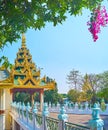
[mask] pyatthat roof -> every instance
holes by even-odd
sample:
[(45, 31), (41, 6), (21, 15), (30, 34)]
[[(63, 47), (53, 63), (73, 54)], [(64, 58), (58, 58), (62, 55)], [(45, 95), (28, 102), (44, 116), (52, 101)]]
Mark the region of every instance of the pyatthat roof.
[(22, 88), (28, 89), (28, 88), (49, 90), (52, 89), (54, 89), (56, 85), (55, 81), (45, 76), (46, 77), (40, 78), (40, 70), (36, 67), (35, 63), (32, 62), (32, 57), (29, 51), (29, 49), (27, 49), (26, 45), (25, 41), (26, 43), (26, 39), (23, 33), (22, 38), (22, 43), (21, 47), (18, 52), (17, 55), (16, 60), (15, 58), (15, 63), (11, 71), (9, 72), (6, 70), (5, 69), (3, 70), (0, 69), (0, 88), (6, 88), (4, 87), (11, 88), (20, 88), (24, 89)]

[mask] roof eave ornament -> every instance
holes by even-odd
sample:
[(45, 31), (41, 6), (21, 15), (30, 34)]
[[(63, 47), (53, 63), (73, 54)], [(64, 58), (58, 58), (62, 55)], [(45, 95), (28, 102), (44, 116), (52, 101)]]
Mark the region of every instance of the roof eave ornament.
[(23, 32), (22, 37), (22, 47), (26, 47), (26, 38)]

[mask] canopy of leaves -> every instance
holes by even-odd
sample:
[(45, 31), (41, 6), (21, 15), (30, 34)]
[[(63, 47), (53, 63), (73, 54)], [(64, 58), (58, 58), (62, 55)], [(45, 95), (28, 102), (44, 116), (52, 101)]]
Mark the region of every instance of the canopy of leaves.
[(102, 81), (102, 77), (98, 74), (89, 74), (85, 76), (85, 80), (83, 81), (85, 81), (83, 85), (83, 88), (82, 89), (85, 94), (85, 95), (88, 99), (89, 101), (91, 98), (91, 102), (94, 104), (97, 100), (97, 92), (100, 90)]
[(69, 100), (73, 102), (77, 102), (79, 98), (80, 94), (80, 92), (78, 90), (73, 89), (69, 90), (69, 91), (67, 95)]
[(14, 101), (18, 102), (22, 102), (23, 104), (23, 101), (26, 105), (28, 101), (29, 102), (31, 103), (30, 96), (30, 94), (22, 92), (23, 93), (17, 92), (14, 97)]
[(107, 101), (108, 103), (108, 71), (105, 71), (101, 74), (100, 75), (102, 79), (101, 88), (98, 93), (98, 95), (100, 98), (104, 98), (106, 103)]
[(100, 99), (104, 98), (106, 103), (108, 103), (108, 88), (103, 88), (102, 90), (97, 93), (97, 95)]
[(107, 88), (108, 88), (108, 71), (105, 71), (101, 74), (100, 75), (103, 80), (101, 86), (102, 89)]
[(86, 74), (84, 77), (83, 81), (82, 90), (80, 94), (79, 101), (90, 101), (93, 95), (91, 86), (90, 85), (89, 80), (89, 76)]
[(6, 69), (12, 69), (12, 65), (9, 61), (7, 57), (3, 56), (1, 57), (0, 58), (0, 66)]
[(44, 92), (44, 101), (49, 103), (53, 103), (57, 104), (59, 96), (58, 94), (58, 90), (57, 87), (53, 90), (49, 90)]
[(11, 43), (16, 41), (19, 37), (20, 39), (20, 34), (27, 31), (27, 29), (31, 28), (36, 29), (40, 29), (43, 27), (44, 27), (47, 22), (52, 22), (55, 27), (58, 23), (62, 23), (66, 18), (66, 13), (68, 13), (71, 15), (76, 15), (81, 14), (83, 8), (87, 8), (91, 10), (97, 5), (103, 1), (101, 0), (30, 0), (0, 0), (0, 48), (3, 48), (7, 43)]

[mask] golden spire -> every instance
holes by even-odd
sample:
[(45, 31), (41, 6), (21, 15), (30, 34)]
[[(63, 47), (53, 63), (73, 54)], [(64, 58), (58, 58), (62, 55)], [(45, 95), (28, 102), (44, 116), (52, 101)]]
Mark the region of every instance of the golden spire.
[(22, 47), (25, 46), (27, 45), (24, 43), (26, 43), (26, 39), (24, 33), (22, 35)]

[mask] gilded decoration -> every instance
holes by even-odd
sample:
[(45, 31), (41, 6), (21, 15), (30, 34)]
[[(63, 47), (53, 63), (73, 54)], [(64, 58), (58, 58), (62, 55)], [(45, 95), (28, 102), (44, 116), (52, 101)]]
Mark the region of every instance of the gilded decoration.
[[(26, 44), (26, 39), (24, 35), (23, 33), (22, 38), (22, 43), (21, 47), (18, 51), (17, 55), (15, 56), (17, 56), (15, 60), (15, 63), (12, 69), (9, 73), (9, 76), (4, 80), (0, 81), (0, 88), (2, 83), (2, 85), (5, 83), (9, 83), (7, 84), (11, 83), (11, 87), (16, 88), (40, 88), (45, 90), (50, 89), (54, 89), (55, 87), (55, 81), (47, 77), (40, 78), (40, 69), (37, 69), (36, 65), (32, 61), (32, 57), (29, 51), (29, 49), (27, 49)], [(2, 66), (0, 69), (1, 70), (3, 70)]]

